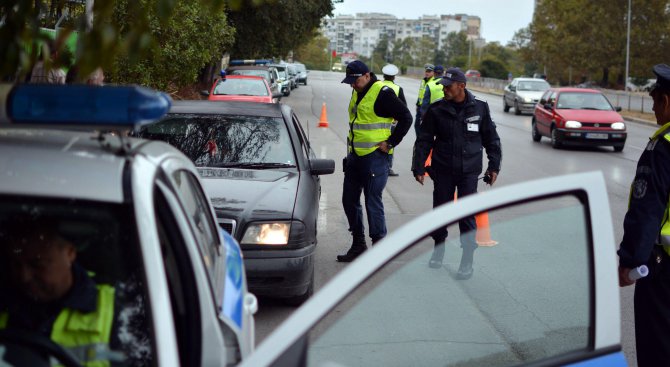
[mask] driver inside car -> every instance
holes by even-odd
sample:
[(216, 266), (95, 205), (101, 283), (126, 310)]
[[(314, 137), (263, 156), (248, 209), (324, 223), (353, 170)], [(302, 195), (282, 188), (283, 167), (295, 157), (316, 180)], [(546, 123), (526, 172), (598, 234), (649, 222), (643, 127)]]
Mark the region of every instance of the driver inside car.
[[(77, 261), (77, 249), (74, 244), (62, 236), (55, 221), (40, 220), (36, 221), (21, 221), (4, 225), (0, 233), (0, 256), (8, 262), (4, 272), (6, 287), (0, 289), (0, 329), (9, 332), (16, 330), (47, 338), (67, 351), (83, 365), (88, 367), (143, 364), (149, 361), (128, 360), (121, 350), (123, 342), (118, 338), (122, 309), (119, 305), (115, 288), (108, 284), (97, 284), (92, 277)], [(9, 348), (5, 353), (4, 360), (15, 365), (22, 365), (19, 352), (15, 355), (17, 363), (12, 363), (12, 352)]]

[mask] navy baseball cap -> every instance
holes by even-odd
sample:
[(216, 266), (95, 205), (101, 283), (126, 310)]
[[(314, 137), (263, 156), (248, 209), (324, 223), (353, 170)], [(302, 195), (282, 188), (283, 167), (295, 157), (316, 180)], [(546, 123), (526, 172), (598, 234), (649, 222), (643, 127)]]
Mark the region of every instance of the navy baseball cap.
[(658, 64), (653, 67), (653, 71), (657, 78), (654, 88), (655, 89), (657, 88), (665, 90), (670, 90), (670, 66), (663, 64)]
[(444, 67), (441, 65), (437, 65), (434, 67), (434, 71), (437, 73), (442, 73), (444, 71)]
[(443, 86), (448, 86), (454, 83), (454, 82), (458, 82), (467, 83), (467, 79), (462, 71), (458, 68), (448, 68), (444, 74), (440, 82)]
[(362, 61), (358, 60), (354, 60), (347, 65), (346, 70), (346, 76), (341, 83), (351, 84), (355, 82), (357, 78), (371, 71), (368, 68)]

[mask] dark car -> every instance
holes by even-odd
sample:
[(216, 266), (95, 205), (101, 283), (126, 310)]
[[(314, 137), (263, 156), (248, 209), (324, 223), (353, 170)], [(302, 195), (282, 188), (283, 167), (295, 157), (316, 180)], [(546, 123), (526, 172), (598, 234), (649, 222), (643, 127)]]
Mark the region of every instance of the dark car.
[(288, 105), (257, 103), (192, 101), (176, 101), (165, 119), (141, 129), (139, 135), (146, 138), (163, 140), (177, 147), (194, 161), (200, 174), (206, 192), (211, 199), (220, 225), (239, 241), (243, 252), (249, 288), (254, 294), (283, 298), (290, 304), (301, 304), (314, 292), (314, 256), (317, 243), (317, 221), (321, 188), (319, 175), (333, 173), (335, 164), (332, 159), (317, 159), (297, 117)]
[(297, 75), (297, 82), (302, 84), (307, 85), (308, 70), (306, 68), (304, 64), (300, 63), (294, 63), (293, 65), (295, 66), (298, 74)]
[(564, 145), (599, 146), (612, 146), (615, 151), (619, 152), (623, 150), (627, 136), (624, 120), (618, 112), (621, 108), (612, 106), (604, 94), (597, 90), (576, 88), (551, 88), (544, 93), (535, 108), (532, 123), (532, 139), (538, 143), (543, 136), (550, 137), (553, 147), (558, 148)]

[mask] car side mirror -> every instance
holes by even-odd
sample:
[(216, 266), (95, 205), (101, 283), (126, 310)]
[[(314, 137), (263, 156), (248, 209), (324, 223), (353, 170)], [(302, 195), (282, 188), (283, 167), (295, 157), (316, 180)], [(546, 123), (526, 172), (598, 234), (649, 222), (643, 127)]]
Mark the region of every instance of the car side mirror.
[(544, 108), (550, 110), (553, 108), (553, 105), (549, 103), (545, 103), (547, 104), (544, 104)]
[(207, 97), (210, 95), (209, 91), (205, 90), (201, 90), (200, 93), (200, 95)]
[(311, 167), (310, 171), (312, 175), (319, 175), (330, 174), (334, 173), (335, 168), (335, 164), (334, 160), (330, 159), (315, 159), (309, 159), (310, 167)]
[(516, 87), (512, 85), (510, 85), (509, 88), (510, 91), (515, 91), (516, 89)]
[(277, 99), (280, 100), (283, 95), (284, 94), (280, 91), (275, 91), (272, 93), (272, 97)]
[(622, 107), (618, 106), (616, 106), (615, 109), (615, 111), (619, 112), (622, 111)]

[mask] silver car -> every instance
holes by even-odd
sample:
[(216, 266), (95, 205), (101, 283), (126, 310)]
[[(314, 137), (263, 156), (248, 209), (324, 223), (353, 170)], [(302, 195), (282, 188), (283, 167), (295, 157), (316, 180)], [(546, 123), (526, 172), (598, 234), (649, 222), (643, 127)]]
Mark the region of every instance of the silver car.
[(511, 83), (504, 88), (503, 105), (505, 112), (509, 112), (510, 108), (514, 108), (515, 114), (519, 115), (523, 112), (528, 113), (532, 113), (537, 103), (542, 95), (550, 86), (545, 79), (531, 78), (514, 78)]
[[(165, 95), (140, 87), (109, 87), (30, 85), (0, 85), (0, 109), (12, 115), (0, 114), (0, 272), (0, 365), (41, 365), (39, 361), (52, 359), (63, 365), (84, 365), (93, 361), (122, 365), (189, 366), (236, 365), (254, 349), (254, 314), (258, 302), (247, 290), (244, 266), (239, 245), (217, 225), (213, 209), (203, 189), (196, 168), (189, 158), (168, 144), (126, 137), (124, 130), (138, 123), (151, 121), (168, 111), (170, 103)], [(38, 291), (45, 292), (49, 289), (41, 285), (68, 278), (70, 273), (79, 275), (74, 284), (91, 284), (99, 289), (111, 289), (114, 309), (105, 333), (108, 342), (86, 345), (62, 343), (48, 329), (56, 329), (62, 314), (76, 306), (56, 309), (59, 319), (34, 328), (20, 322), (32, 312), (23, 304), (41, 305)], [(33, 259), (30, 248), (43, 238), (42, 232), (74, 249), (68, 263), (60, 268), (50, 267), (46, 249), (39, 247)], [(64, 295), (78, 297), (74, 286)], [(79, 129), (98, 132), (64, 130), (66, 126)], [(83, 312), (92, 325), (99, 323)], [(89, 324), (72, 326), (80, 330)], [(51, 268), (48, 279), (43, 271)]]

